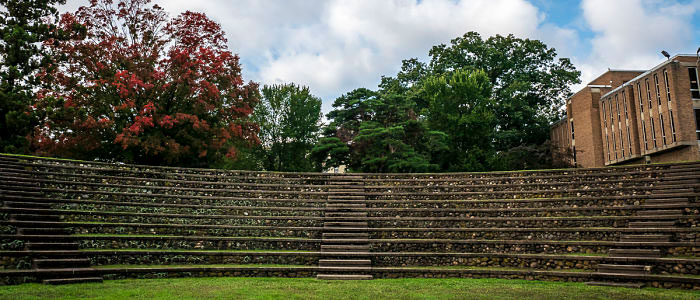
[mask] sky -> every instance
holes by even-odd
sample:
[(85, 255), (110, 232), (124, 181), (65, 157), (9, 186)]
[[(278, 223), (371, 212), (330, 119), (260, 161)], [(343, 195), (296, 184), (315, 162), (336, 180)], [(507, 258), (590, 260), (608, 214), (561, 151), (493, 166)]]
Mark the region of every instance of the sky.
[[(413, 0), (153, 0), (173, 16), (188, 10), (202, 12), (222, 25), (229, 42), (229, 48), (240, 56), (245, 80), (252, 80), (261, 84), (294, 83), (308, 86), (313, 94), (323, 99), (323, 113), (330, 111), (334, 99), (358, 87), (376, 89), (382, 75), (393, 76), (400, 70), (402, 60), (415, 57), (427, 62), (429, 49), (436, 44), (448, 44), (450, 40), (470, 31), (479, 32), (483, 37), (512, 34), (522, 38), (539, 39), (555, 49), (560, 57), (569, 57), (581, 74), (582, 83), (571, 87), (574, 92), (609, 68), (641, 70), (650, 68), (665, 60), (660, 51), (665, 50), (672, 54), (694, 54), (700, 45), (700, 0)], [(60, 9), (64, 12), (72, 12), (89, 0), (69, 0)]]

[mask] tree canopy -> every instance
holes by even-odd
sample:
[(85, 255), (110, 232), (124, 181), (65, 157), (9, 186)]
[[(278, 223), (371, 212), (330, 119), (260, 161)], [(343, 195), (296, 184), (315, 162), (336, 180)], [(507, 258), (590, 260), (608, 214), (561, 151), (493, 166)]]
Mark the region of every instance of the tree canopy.
[[(58, 28), (54, 21), (58, 18), (58, 12), (54, 5), (65, 3), (65, 0), (0, 0), (0, 4), (4, 9), (0, 10), (0, 151), (9, 152), (25, 153), (29, 151), (27, 137), (35, 124), (28, 112), (29, 106), (33, 104), (37, 89), (40, 84), (36, 76), (42, 68), (47, 68), (52, 59), (51, 53), (43, 47), (43, 43), (64, 38), (64, 32)], [(80, 28), (69, 28), (74, 31)]]
[(60, 56), (51, 68), (45, 68), (40, 77), (46, 86), (39, 90), (34, 108), (40, 123), (35, 129), (33, 145), (38, 153), (88, 159), (99, 158), (141, 163), (192, 166), (205, 166), (225, 157), (236, 158), (239, 146), (258, 145), (257, 126), (249, 117), (259, 97), (257, 84), (243, 82), (238, 56), (227, 49), (226, 40), (219, 24), (209, 19), (203, 13), (185, 12), (172, 19), (159, 5), (149, 5), (150, 0), (112, 1), (100, 0), (79, 9), (76, 13), (62, 16), (60, 24), (66, 31), (78, 24), (87, 28), (83, 33), (77, 32), (68, 40), (49, 43), (50, 50)]
[(314, 145), (317, 141), (320, 128), (321, 112), (321, 99), (312, 95), (308, 87), (303, 87), (291, 84), (263, 86), (261, 103), (256, 106), (252, 120), (260, 126), (259, 138), (261, 143), (259, 151), (264, 170), (285, 171), (310, 171), (314, 168), (307, 156)]
[[(377, 91), (359, 88), (336, 99), (331, 112), (326, 117), (331, 121), (326, 129), (324, 142), (315, 148), (316, 152), (335, 150), (335, 156), (329, 164), (346, 163), (352, 170), (377, 172), (462, 171), (502, 170), (534, 167), (531, 157), (550, 158), (549, 147), (543, 147), (549, 136), (549, 124), (560, 116), (561, 112), (557, 109), (571, 93), (569, 85), (579, 82), (580, 74), (567, 58), (557, 58), (556, 51), (539, 41), (499, 35), (484, 39), (476, 32), (470, 32), (445, 44), (435, 46), (429, 51), (430, 62), (423, 62), (415, 58), (404, 60), (400, 71), (394, 76), (383, 76)], [(540, 166), (547, 166), (547, 161), (543, 161)]]

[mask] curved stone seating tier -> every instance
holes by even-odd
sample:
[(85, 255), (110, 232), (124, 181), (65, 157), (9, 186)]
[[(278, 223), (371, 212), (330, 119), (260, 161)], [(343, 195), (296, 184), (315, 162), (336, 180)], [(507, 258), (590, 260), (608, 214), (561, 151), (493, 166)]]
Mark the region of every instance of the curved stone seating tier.
[(238, 171), (144, 166), (0, 155), (0, 267), (4, 284), (38, 280), (48, 283), (96, 281), (102, 278), (209, 276), (256, 276), (317, 277), (321, 279), (358, 279), (411, 277), (493, 277), (549, 280), (631, 282), (650, 286), (700, 288), (700, 256), (697, 224), (700, 218), (700, 162), (604, 168), (482, 173), (412, 174), (340, 174)]

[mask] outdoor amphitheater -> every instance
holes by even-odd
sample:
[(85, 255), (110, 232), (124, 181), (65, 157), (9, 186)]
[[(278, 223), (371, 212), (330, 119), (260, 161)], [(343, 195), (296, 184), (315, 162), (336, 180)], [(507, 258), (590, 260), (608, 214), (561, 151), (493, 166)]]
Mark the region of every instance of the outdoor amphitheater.
[(2, 284), (101, 282), (108, 279), (192, 277), (303, 277), (342, 280), (398, 278), (491, 278), (584, 282), (595, 285), (700, 289), (699, 231), (700, 162), (657, 164), (604, 168), (478, 173), (398, 174), (349, 173), (345, 174), (260, 172), (144, 166), (5, 155), (0, 156), (0, 195), (2, 202), (2, 248), (0, 254)]

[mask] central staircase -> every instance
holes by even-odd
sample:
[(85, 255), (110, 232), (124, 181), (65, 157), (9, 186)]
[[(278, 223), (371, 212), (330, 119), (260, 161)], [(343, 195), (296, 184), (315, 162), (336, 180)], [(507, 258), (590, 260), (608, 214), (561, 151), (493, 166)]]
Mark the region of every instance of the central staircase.
[(321, 254), (317, 279), (344, 280), (363, 280), (372, 279), (371, 266), (368, 225), (364, 185), (362, 176), (341, 175), (331, 177), (327, 192), (328, 196), (324, 213), (324, 224), (322, 236)]

